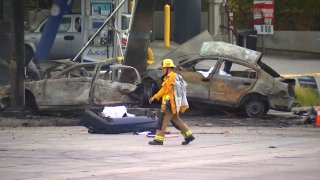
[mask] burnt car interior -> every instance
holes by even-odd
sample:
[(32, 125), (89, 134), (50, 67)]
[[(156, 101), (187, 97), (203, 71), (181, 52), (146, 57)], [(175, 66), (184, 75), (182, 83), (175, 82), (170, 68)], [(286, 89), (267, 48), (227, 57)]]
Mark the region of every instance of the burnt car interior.
[[(95, 65), (93, 64), (83, 64), (80, 66), (74, 66), (68, 69), (63, 73), (62, 74), (58, 74), (52, 78), (55, 78), (53, 79), (66, 78), (85, 77), (91, 77), (93, 76), (92, 71), (92, 67), (93, 69)], [(50, 72), (53, 73), (53, 71)], [(51, 74), (50, 75), (51, 77)]]
[(201, 59), (188, 61), (184, 61), (180, 63), (178, 69), (181, 71), (192, 71), (200, 73), (204, 76), (204, 80), (208, 78), (210, 74), (214, 73), (218, 70), (215, 70), (219, 68), (218, 74), (220, 75), (246, 78), (255, 79), (257, 75), (256, 70), (255, 70), (251, 67), (246, 66), (246, 65), (233, 62), (230, 60), (219, 58), (215, 58), (211, 59)]
[(228, 76), (237, 77), (247, 78), (254, 79), (256, 78), (256, 74), (257, 74), (255, 70), (251, 67), (247, 67), (247, 66), (242, 64), (236, 63), (226, 60), (224, 60), (221, 65), (219, 73), (221, 75), (223, 75), (222, 72), (225, 72)]

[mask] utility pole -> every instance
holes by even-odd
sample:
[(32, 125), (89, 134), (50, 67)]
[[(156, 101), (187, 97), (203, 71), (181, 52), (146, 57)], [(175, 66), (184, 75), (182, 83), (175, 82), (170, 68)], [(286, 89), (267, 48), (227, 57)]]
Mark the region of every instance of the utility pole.
[(11, 65), (11, 94), (10, 99), (11, 107), (13, 111), (24, 111), (25, 101), (24, 72), (25, 68), (24, 49), (24, 10), (23, 12), (24, 6), (24, 0), (12, 0), (12, 4), (13, 12), (11, 24), (13, 41), (12, 53), (10, 65)]

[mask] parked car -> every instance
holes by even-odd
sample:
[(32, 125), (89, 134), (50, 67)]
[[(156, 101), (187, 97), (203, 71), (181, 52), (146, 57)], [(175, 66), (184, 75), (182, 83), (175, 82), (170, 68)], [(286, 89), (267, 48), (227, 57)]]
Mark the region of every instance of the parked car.
[[(63, 59), (75, 57), (82, 47), (83, 42), (83, 38), (81, 34), (81, 14), (64, 14), (58, 29), (52, 48), (49, 55), (49, 59)], [(25, 31), (25, 38), (24, 42), (25, 46), (25, 56), (26, 62), (29, 62), (34, 55), (36, 51), (38, 45), (47, 20), (46, 18), (32, 31)]]
[[(91, 63), (75, 63), (74, 65), (66, 64), (67, 68), (65, 69), (58, 68), (62, 66), (49, 66), (52, 67), (51, 71), (46, 71), (46, 75), (47, 79), (37, 81), (25, 82), (25, 101), (26, 107), (34, 111), (70, 110), (90, 108), (112, 105), (137, 103), (138, 100), (133, 98), (131, 95), (137, 89), (137, 85), (141, 83), (141, 79), (139, 73), (135, 68), (118, 64), (111, 65), (110, 62), (93, 62)], [(10, 85), (0, 87), (0, 106), (3, 110), (9, 106), (10, 106)], [(121, 82), (120, 79), (121, 73), (124, 69), (126, 70), (133, 71), (135, 75), (131, 82)], [(61, 65), (65, 66), (62, 62)]]
[[(174, 57), (173, 59), (176, 65), (176, 72), (183, 76), (187, 84), (187, 96), (191, 104), (202, 103), (222, 107), (227, 107), (240, 110), (245, 112), (248, 117), (261, 117), (270, 109), (289, 112), (295, 101), (294, 86), (296, 80), (283, 78), (276, 72), (261, 61), (261, 53), (231, 44), (223, 42), (210, 41), (210, 42), (203, 42), (200, 52), (196, 54), (192, 53), (191, 55), (185, 54), (185, 48), (183, 54), (179, 50), (175, 50), (175, 54), (169, 53), (170, 57)], [(149, 69), (144, 75), (142, 89), (144, 95), (142, 98), (145, 103), (161, 86), (161, 79), (162, 75), (160, 64), (157, 69)]]

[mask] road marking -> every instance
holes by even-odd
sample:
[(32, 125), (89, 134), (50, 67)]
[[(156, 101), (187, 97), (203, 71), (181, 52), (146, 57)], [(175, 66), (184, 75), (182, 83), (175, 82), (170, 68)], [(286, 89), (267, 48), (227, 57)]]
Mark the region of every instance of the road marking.
[(305, 74), (281, 74), (282, 77), (286, 77), (301, 76), (320, 76), (320, 73), (307, 73)]

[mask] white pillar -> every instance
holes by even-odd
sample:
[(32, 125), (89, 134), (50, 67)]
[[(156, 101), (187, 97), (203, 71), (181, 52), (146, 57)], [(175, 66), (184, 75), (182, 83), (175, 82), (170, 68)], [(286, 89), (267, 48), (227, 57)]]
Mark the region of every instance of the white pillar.
[(221, 18), (220, 9), (221, 5), (223, 2), (223, 0), (209, 0), (209, 22), (208, 24), (209, 28), (209, 32), (212, 36), (216, 36), (220, 32), (219, 27), (221, 24)]

